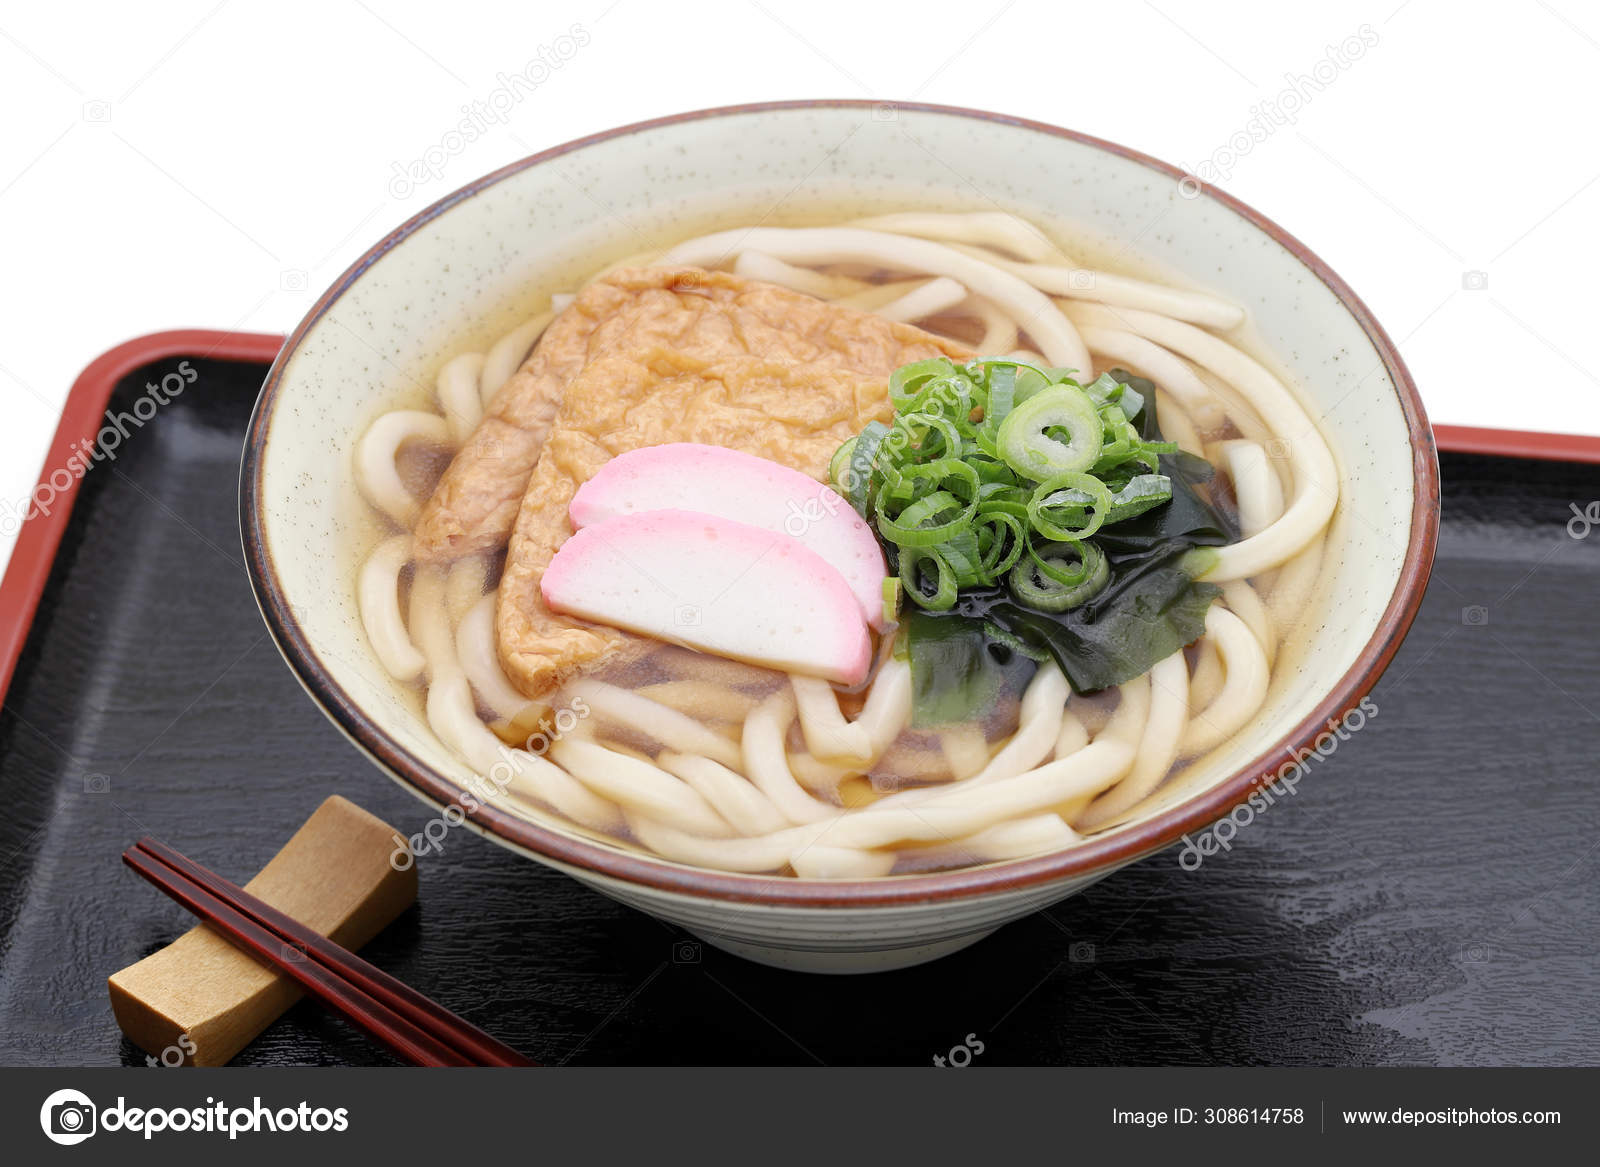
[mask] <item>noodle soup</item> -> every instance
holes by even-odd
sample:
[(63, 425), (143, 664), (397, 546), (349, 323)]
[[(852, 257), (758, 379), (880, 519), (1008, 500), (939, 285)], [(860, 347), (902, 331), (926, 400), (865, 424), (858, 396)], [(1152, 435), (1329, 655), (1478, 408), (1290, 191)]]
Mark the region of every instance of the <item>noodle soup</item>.
[(719, 870), (812, 878), (863, 878), (962, 867), (1067, 849), (1134, 818), (1197, 761), (1230, 743), (1255, 717), (1318, 579), (1324, 532), (1337, 507), (1338, 477), (1327, 445), (1286, 384), (1234, 343), (1245, 317), (1239, 306), (1186, 288), (1088, 267), (1038, 226), (1007, 214), (914, 212), (798, 228), (740, 226), (640, 254), (589, 275), (514, 329), (443, 363), (430, 406), (382, 414), (356, 443), (355, 478), (386, 531), (365, 555), (356, 589), (372, 651), (395, 682), (410, 687), (439, 741), (503, 795), (498, 805), (667, 860)]

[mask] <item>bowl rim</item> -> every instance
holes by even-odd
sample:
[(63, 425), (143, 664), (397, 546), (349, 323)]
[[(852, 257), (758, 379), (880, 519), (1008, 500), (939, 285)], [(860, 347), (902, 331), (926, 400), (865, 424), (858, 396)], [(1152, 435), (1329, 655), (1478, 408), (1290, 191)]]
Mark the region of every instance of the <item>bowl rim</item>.
[(762, 102), (706, 108), (638, 122), (572, 140), (503, 166), (442, 197), (390, 232), (352, 264), (315, 303), (285, 342), (266, 377), (247, 429), (240, 479), (240, 526), (248, 574), (266, 624), (284, 657), (318, 706), (363, 752), (424, 800), (443, 806), (460, 800), (461, 789), (389, 737), (333, 679), (296, 622), (274, 567), (266, 536), (262, 477), (266, 436), (286, 368), (311, 328), (373, 263), (433, 219), (511, 175), (591, 145), (683, 123), (754, 114), (821, 109), (904, 110), (1005, 125), (1065, 139), (1133, 161), (1242, 217), (1289, 251), (1328, 287), (1365, 332), (1397, 390), (1412, 450), (1414, 493), (1410, 535), (1396, 586), (1373, 634), (1356, 659), (1309, 714), (1251, 761), (1213, 787), (1111, 835), (1040, 856), (935, 873), (838, 881), (721, 872), (639, 855), (550, 829), (483, 803), (466, 821), (496, 842), (567, 868), (663, 893), (777, 908), (845, 908), (924, 904), (1023, 891), (1070, 878), (1099, 875), (1152, 854), (1217, 821), (1272, 779), (1279, 757), (1298, 757), (1368, 694), (1391, 661), (1420, 607), (1437, 542), (1440, 488), (1434, 437), (1414, 381), (1389, 336), (1349, 285), (1309, 248), (1268, 217), (1177, 167), (1120, 144), (1030, 119), (958, 106), (863, 99), (817, 99)]

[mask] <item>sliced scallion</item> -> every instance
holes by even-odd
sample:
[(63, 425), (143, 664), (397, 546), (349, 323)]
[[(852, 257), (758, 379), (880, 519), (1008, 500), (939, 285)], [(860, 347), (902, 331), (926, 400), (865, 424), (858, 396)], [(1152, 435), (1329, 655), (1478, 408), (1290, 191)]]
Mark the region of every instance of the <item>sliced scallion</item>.
[(1051, 476), (1035, 487), (1027, 505), (1028, 518), (1033, 527), (1048, 539), (1058, 541), (1077, 541), (1089, 538), (1106, 522), (1113, 503), (1112, 493), (1101, 480), (1087, 473), (1067, 472)]
[(1172, 482), (1162, 471), (1162, 456), (1181, 456), (1171, 442), (1146, 440), (1139, 424), (1148, 396), (1108, 373), (1082, 385), (1069, 369), (1048, 368), (1006, 358), (982, 358), (960, 364), (937, 357), (898, 368), (888, 382), (895, 416), (890, 425), (875, 420), (837, 450), (829, 464), (829, 478), (855, 509), (876, 526), (897, 573), (884, 588), (885, 617), (893, 620), (907, 596), (924, 609), (949, 610), (965, 588), (1007, 586), (1020, 602), (1055, 613), (1081, 604), (1105, 586), (1109, 571), (1105, 554), (1092, 539), (1103, 527), (1135, 517), (1173, 498)]
[[(958, 590), (953, 569), (940, 555), (926, 548), (906, 547), (900, 553), (900, 580), (905, 594), (921, 607), (937, 611), (947, 610), (954, 605)], [(933, 572), (931, 593), (924, 588), (925, 575), (922, 569), (930, 566)]]
[(1133, 517), (1171, 500), (1172, 496), (1171, 480), (1164, 474), (1140, 474), (1133, 477), (1124, 485), (1113, 493), (1105, 522), (1116, 523)]
[[(1103, 425), (1092, 401), (1081, 389), (1067, 385), (1057, 385), (1034, 395), (1014, 408), (998, 428), (997, 440), (1000, 456), (1017, 474), (1036, 481), (1061, 473), (1085, 471), (1096, 463), (1102, 446)], [(1055, 434), (1065, 431), (1068, 440), (1063, 441)]]
[(1109, 565), (1101, 549), (1091, 542), (1079, 543), (1048, 543), (1041, 549), (1029, 545), (1029, 558), (1017, 564), (1012, 571), (1009, 582), (1018, 599), (1043, 611), (1060, 612), (1080, 606), (1100, 591), (1109, 579)]

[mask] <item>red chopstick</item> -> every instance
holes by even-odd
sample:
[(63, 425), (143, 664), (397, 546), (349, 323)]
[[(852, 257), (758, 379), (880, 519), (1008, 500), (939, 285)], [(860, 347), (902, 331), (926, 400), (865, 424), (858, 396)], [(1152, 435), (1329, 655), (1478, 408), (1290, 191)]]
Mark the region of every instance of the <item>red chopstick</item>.
[(162, 843), (146, 837), (123, 854), (124, 863), (214, 927), (232, 943), (288, 975), (313, 996), (360, 1027), (404, 1060), (423, 1066), (531, 1066), (537, 1064), (395, 978)]

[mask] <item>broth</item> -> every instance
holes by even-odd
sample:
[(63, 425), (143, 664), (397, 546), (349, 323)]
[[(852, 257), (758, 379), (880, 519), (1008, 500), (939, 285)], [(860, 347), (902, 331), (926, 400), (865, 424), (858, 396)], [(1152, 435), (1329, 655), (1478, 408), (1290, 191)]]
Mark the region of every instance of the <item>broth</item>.
[[(915, 323), (936, 341), (1046, 367), (1075, 345), (1088, 349), (1092, 374), (1116, 368), (1153, 382), (1162, 438), (1216, 466), (1215, 478), (1193, 490), (1240, 533), (1212, 554), (1220, 593), (1204, 610), (1204, 635), (1112, 687), (1075, 693), (1057, 657), (960, 724), (913, 725), (914, 679), (896, 628), (872, 634), (870, 677), (859, 687), (819, 680), (633, 634), (607, 634), (602, 650), (540, 689), (505, 667), (506, 534), (451, 557), (426, 550), (421, 528), (451, 514), (453, 477), (476, 456), (510, 487), (516, 484), (480, 447), (500, 416), (512, 368), (531, 369), (569, 302), (541, 305), (524, 327), (445, 364), (431, 408), (412, 400), (378, 418), (357, 445), (357, 480), (383, 527), (357, 584), (373, 650), (447, 747), (490, 783), (499, 806), (673, 861), (731, 870), (819, 878), (888, 876), (998, 861), (1059, 849), (1131, 820), (1178, 775), (1233, 739), (1261, 707), (1280, 649), (1293, 634), (1319, 573), (1323, 532), (1334, 507), (1331, 452), (1279, 378), (1252, 355), (1243, 313), (1215, 297), (1155, 280), (1126, 251), (1073, 239), (1068, 247), (1016, 218), (984, 214), (879, 216), (845, 234), (872, 243), (860, 259), (814, 243), (826, 235), (789, 228), (743, 232), (789, 250), (789, 259), (712, 235), (632, 258), (634, 268), (720, 267), (757, 283), (778, 282), (823, 301)], [(962, 285), (950, 303), (947, 272), (880, 258), (906, 251), (967, 272), (989, 292)], [(1089, 250), (1111, 271), (1075, 267), (1070, 256)], [(589, 350), (580, 365), (590, 371), (608, 354)], [(609, 278), (614, 266), (598, 268), (583, 286)], [(692, 295), (697, 287), (669, 286), (661, 294)], [(1017, 304), (1049, 304), (1026, 316)]]

